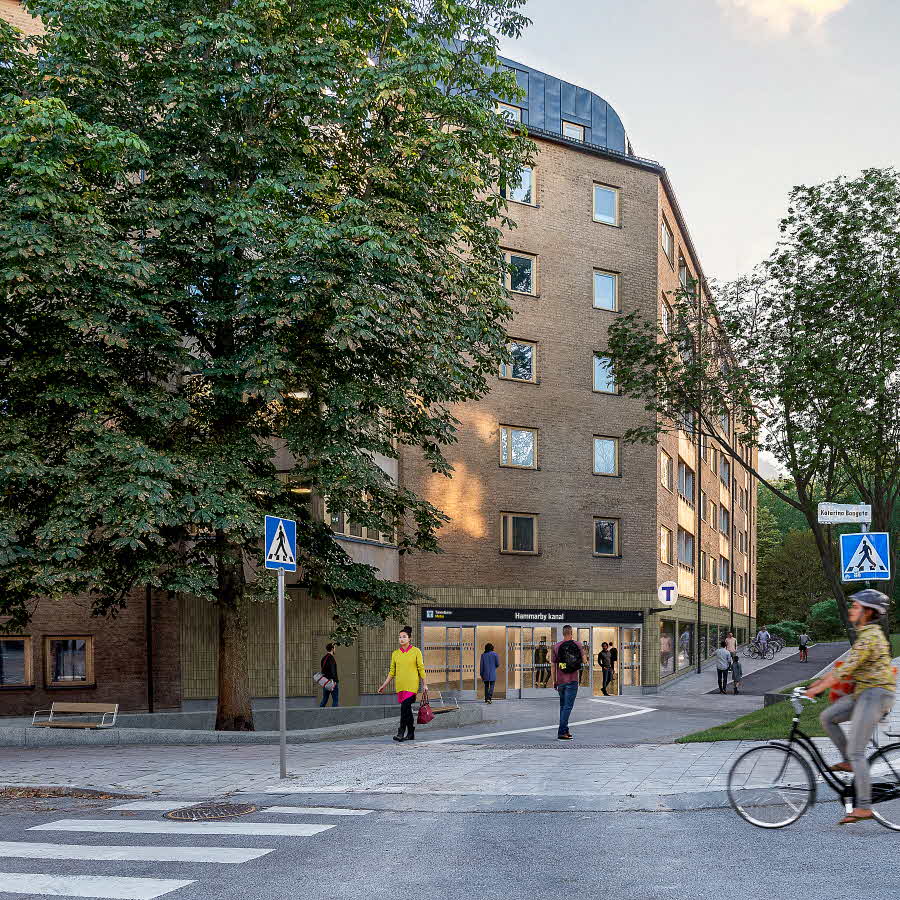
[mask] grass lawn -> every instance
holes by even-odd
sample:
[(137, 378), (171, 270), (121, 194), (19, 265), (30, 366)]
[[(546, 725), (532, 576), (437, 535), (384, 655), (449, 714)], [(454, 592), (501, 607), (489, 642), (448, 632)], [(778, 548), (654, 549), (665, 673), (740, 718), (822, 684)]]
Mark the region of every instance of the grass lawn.
[[(793, 709), (790, 703), (785, 701), (753, 712), (718, 726), (677, 739), (676, 743), (707, 742), (725, 740), (765, 740), (788, 737), (793, 716)], [(800, 724), (804, 731), (811, 736), (826, 736), (817, 718), (827, 703), (827, 698), (820, 697), (816, 704), (805, 704)], [(891, 634), (892, 656), (900, 656), (900, 633)], [(792, 685), (781, 690), (786, 692), (792, 689)], [(809, 682), (799, 682), (804, 687)]]
[[(726, 740), (765, 740), (788, 737), (794, 712), (790, 703), (785, 701), (765, 707), (718, 726), (679, 738), (676, 743), (707, 742)], [(803, 730), (810, 736), (825, 736), (817, 717), (826, 705), (822, 700), (814, 704), (805, 704), (800, 723)]]

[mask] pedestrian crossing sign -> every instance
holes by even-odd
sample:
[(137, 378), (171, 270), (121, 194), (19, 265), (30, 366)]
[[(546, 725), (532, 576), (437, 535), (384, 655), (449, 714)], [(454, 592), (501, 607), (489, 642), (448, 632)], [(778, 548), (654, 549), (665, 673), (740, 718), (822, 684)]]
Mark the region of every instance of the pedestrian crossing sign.
[(265, 516), (265, 569), (281, 569), (291, 572), (295, 572), (297, 568), (296, 527), (296, 521), (273, 516)]
[(841, 552), (842, 581), (849, 582), (876, 580), (890, 580), (889, 534), (881, 531), (871, 533), (840, 534)]

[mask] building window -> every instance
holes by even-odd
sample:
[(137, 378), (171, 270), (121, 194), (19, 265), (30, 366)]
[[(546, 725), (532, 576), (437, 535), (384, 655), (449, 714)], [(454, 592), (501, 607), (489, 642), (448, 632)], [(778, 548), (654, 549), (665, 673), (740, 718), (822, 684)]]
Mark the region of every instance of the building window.
[(537, 430), (500, 425), (500, 465), (505, 467), (526, 468), (532, 469), (537, 468)]
[(673, 564), (673, 550), (672, 531), (664, 526), (660, 526), (660, 560), (664, 563), (671, 565)]
[(708, 522), (714, 529), (717, 528), (718, 522), (718, 509), (717, 505), (714, 501), (710, 501), (709, 505)]
[(693, 664), (694, 660), (694, 627), (693, 623), (689, 623), (679, 622), (678, 665), (679, 668), (685, 668)]
[(501, 102), (497, 102), (495, 106), (495, 111), (512, 122), (519, 123), (522, 121), (522, 109), (519, 107)]
[(0, 687), (29, 687), (33, 684), (31, 638), (26, 636), (12, 636), (10, 637), (0, 637)]
[(532, 295), (536, 294), (535, 285), (535, 258), (521, 253), (507, 252), (505, 256), (507, 265), (506, 286), (512, 292)]
[(679, 256), (678, 274), (681, 287), (684, 291), (689, 291), (691, 288), (693, 280), (683, 256)]
[(562, 123), (562, 134), (566, 137), (575, 140), (584, 141), (585, 129), (583, 125), (581, 125), (563, 120)]
[(615, 476), (619, 474), (619, 442), (617, 438), (599, 437), (593, 437), (593, 474)]
[(534, 170), (530, 167), (523, 167), (501, 190), (501, 195), (507, 200), (528, 205), (534, 205)]
[(391, 544), (396, 543), (396, 536), (393, 530), (383, 531), (376, 527), (367, 527), (349, 517), (342, 512), (328, 510), (326, 505), (326, 513), (325, 520), (334, 534), (343, 537), (351, 537), (380, 543)]
[(89, 636), (60, 636), (45, 638), (45, 678), (47, 687), (68, 686), (82, 686), (94, 684), (93, 661), (93, 638)]
[(707, 521), (707, 496), (705, 492), (701, 490), (699, 496), (699, 501), (700, 515), (701, 521)]
[(693, 507), (694, 501), (695, 482), (693, 470), (684, 463), (683, 461), (679, 460), (678, 469), (678, 492), (681, 497)]
[(699, 559), (701, 580), (708, 580), (707, 556), (706, 552), (701, 550)]
[(674, 491), (674, 477), (673, 460), (665, 451), (661, 451), (660, 460), (660, 476), (661, 484), (670, 491)]
[(674, 265), (674, 239), (671, 231), (664, 217), (661, 222), (661, 245), (664, 253), (671, 265)]
[(662, 300), (661, 311), (661, 324), (663, 332), (667, 334), (669, 333), (672, 326), (672, 308), (666, 300)]
[(719, 574), (720, 578), (720, 584), (727, 587), (730, 583), (730, 564), (728, 559), (724, 557), (720, 557), (720, 570)]
[(660, 675), (661, 677), (673, 674), (675, 670), (675, 622), (660, 619), (659, 625), (660, 633), (659, 642), (660, 666)]
[(731, 471), (731, 466), (730, 462), (723, 453), (719, 453), (719, 477), (727, 489), (730, 485)]
[(594, 547), (593, 552), (595, 556), (619, 556), (619, 520), (610, 518), (594, 518)]
[(537, 554), (538, 550), (537, 515), (517, 513), (501, 513), (501, 553)]
[(618, 311), (619, 283), (619, 274), (596, 270), (594, 270), (594, 281), (593, 304), (594, 308), (612, 311)]
[(613, 394), (617, 393), (617, 388), (609, 357), (604, 356), (595, 353), (593, 361), (593, 391), (598, 392)]
[(723, 505), (720, 505), (719, 510), (719, 529), (722, 534), (728, 536), (730, 531), (730, 512), (728, 508)]
[(619, 225), (619, 192), (616, 188), (606, 185), (594, 184), (594, 206), (593, 215), (594, 221), (615, 226)]
[(512, 357), (511, 362), (500, 364), (500, 378), (510, 380), (536, 383), (536, 345), (531, 342), (515, 340), (508, 343), (507, 347)]
[(677, 540), (678, 544), (678, 562), (681, 567), (693, 570), (694, 564), (694, 536), (689, 532), (679, 527)]

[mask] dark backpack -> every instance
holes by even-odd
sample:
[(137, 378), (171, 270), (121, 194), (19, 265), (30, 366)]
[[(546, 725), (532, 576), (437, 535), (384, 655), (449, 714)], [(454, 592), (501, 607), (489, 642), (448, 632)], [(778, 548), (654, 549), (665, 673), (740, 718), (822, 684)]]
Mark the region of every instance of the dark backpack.
[(571, 673), (578, 672), (582, 667), (582, 656), (580, 646), (573, 640), (566, 640), (561, 644), (557, 653), (557, 663), (560, 669), (566, 673)]

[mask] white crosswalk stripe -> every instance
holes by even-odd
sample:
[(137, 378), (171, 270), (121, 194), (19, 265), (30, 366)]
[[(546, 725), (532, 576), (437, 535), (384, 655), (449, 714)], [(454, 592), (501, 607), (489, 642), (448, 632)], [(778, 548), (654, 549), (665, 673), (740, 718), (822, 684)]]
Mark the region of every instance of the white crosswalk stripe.
[(336, 826), (326, 824), (295, 824), (240, 822), (185, 822), (150, 820), (139, 820), (125, 821), (117, 819), (106, 820), (80, 819), (65, 819), (32, 827), (30, 831), (102, 832), (136, 834), (203, 835), (213, 836), (224, 835), (241, 835), (304, 837), (313, 836)]
[(238, 864), (247, 862), (273, 852), (273, 849), (262, 849), (219, 847), (188, 847), (56, 844), (51, 843), (0, 841), (0, 857), (76, 860), (184, 862)]
[(260, 812), (276, 814), (304, 814), (332, 816), (361, 816), (368, 815), (374, 811), (370, 809), (357, 809), (321, 807), (271, 806), (260, 809)]
[[(240, 836), (295, 838), (313, 837), (334, 828), (335, 824), (244, 821), (213, 821), (185, 822), (156, 818), (130, 818), (124, 814), (136, 812), (166, 812), (194, 804), (152, 800), (126, 803), (109, 808), (123, 814), (117, 819), (62, 819), (29, 827), (28, 832), (52, 832), (73, 836), (77, 833), (142, 836), (147, 835), (215, 837)], [(276, 851), (272, 848), (257, 848), (201, 845), (183, 846), (142, 845), (0, 840), (0, 860), (6, 860), (5, 869), (15, 860), (80, 861), (85, 864), (146, 863), (199, 864), (247, 864)], [(35, 898), (54, 896), (62, 897), (107, 898), (111, 900), (151, 900), (198, 883), (196, 879), (186, 880), (169, 878), (120, 876), (106, 869), (106, 874), (71, 874), (0, 872), (0, 895), (25, 895)], [(258, 809), (260, 814), (348, 817), (369, 815), (374, 810), (328, 807), (271, 806)]]
[(90, 898), (107, 898), (111, 900), (150, 900), (195, 883), (191, 880), (183, 880), (98, 876), (62, 876), (0, 872), (0, 889), (3, 893), (24, 894), (34, 897), (47, 896), (60, 896)]

